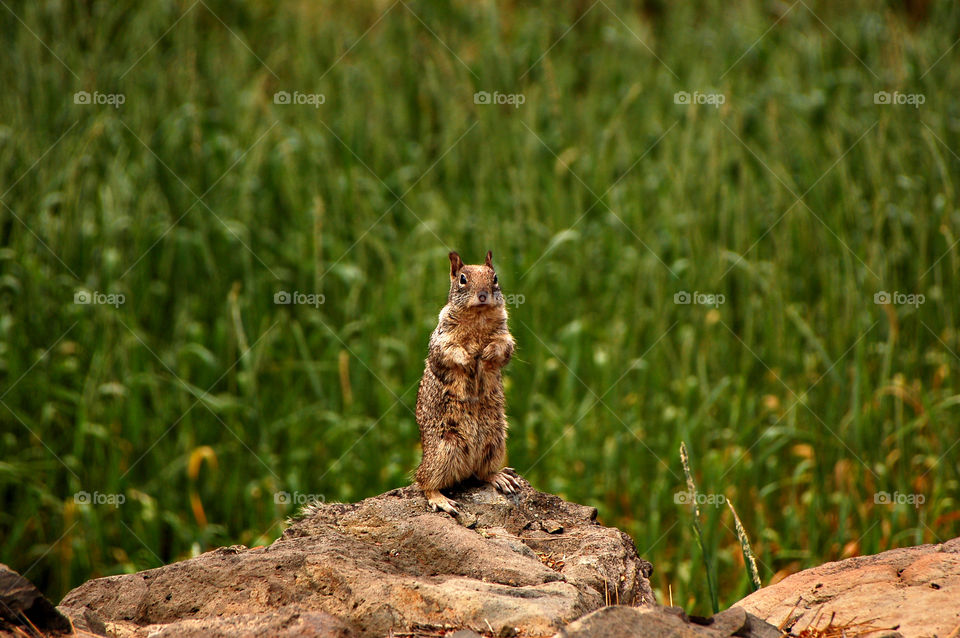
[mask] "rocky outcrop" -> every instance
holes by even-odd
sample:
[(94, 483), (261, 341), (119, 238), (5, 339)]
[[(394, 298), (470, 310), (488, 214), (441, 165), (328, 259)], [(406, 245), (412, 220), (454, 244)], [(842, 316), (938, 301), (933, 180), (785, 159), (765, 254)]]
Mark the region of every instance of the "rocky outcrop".
[(426, 501), (415, 487), (402, 488), (355, 504), (312, 505), (270, 546), (249, 549), (240, 545), (212, 551), (192, 559), (148, 571), (91, 580), (68, 594), (59, 607), (80, 628), (95, 633), (126, 637), (180, 635), (228, 636), (248, 635), (383, 636), (392, 631), (429, 634), (449, 629), (467, 629), (491, 635), (551, 636), (568, 623), (611, 602), (630, 606), (654, 603), (648, 579), (653, 567), (639, 556), (629, 536), (595, 522), (596, 510), (536, 491), (525, 482), (521, 493), (507, 497), (487, 485), (470, 485), (450, 494), (463, 506), (460, 518), (427, 511)]
[(23, 577), (0, 565), (0, 638), (68, 634), (75, 626), (77, 634), (137, 638), (152, 636), (309, 636), (325, 638), (405, 637), (554, 636), (558, 638), (625, 638), (634, 636), (708, 638), (777, 638), (782, 626), (793, 636), (821, 635), (918, 636), (960, 637), (960, 539), (826, 564), (794, 575), (758, 591), (713, 618), (688, 617), (682, 610), (656, 605), (648, 580), (653, 567), (639, 556), (628, 535), (595, 522), (596, 510), (536, 491), (524, 481), (521, 492), (506, 497), (487, 485), (468, 485), (450, 493), (461, 505), (461, 516), (428, 512), (422, 493), (410, 486), (353, 504), (310, 505), (270, 547), (223, 547), (192, 559), (143, 572), (95, 579), (71, 591), (56, 609)]
[(756, 591), (739, 602), (744, 609), (776, 625), (783, 625), (797, 633), (808, 627), (822, 628), (831, 622), (836, 626), (859, 624), (888, 632), (895, 631), (906, 637), (935, 636), (955, 638), (960, 635), (960, 537), (941, 544), (911, 547), (829, 563), (791, 575), (778, 583)]

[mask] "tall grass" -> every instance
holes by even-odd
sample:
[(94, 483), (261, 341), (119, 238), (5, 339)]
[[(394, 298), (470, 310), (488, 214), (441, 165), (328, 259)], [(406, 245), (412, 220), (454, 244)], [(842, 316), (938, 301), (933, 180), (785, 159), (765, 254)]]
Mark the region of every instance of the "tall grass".
[[(524, 298), (510, 310), (518, 354), (507, 370), (511, 463), (539, 488), (599, 507), (603, 523), (623, 527), (655, 566), (654, 587), (694, 612), (712, 606), (687, 519), (673, 497), (685, 484), (675, 451), (686, 440), (699, 468), (697, 481), (738, 503), (765, 582), (821, 561), (958, 535), (958, 346), (958, 88), (955, 41), (960, 15), (956, 3), (932, 2), (926, 15), (872, 3), (570, 3), (559, 6), (485, 2), (231, 3), (218, 1), (131, 3), (9, 2), (0, 12), (0, 185), (0, 560), (22, 571), (54, 599), (89, 577), (153, 567), (221, 544), (270, 542), (304, 494), (349, 502), (406, 483), (419, 458), (414, 395), (429, 334), (446, 294), (446, 251), (456, 249), (472, 262), (492, 248), (504, 291)], [(721, 607), (750, 591), (729, 511), (703, 508), (704, 551), (715, 558)], [(880, 90), (925, 95), (921, 108), (873, 103)], [(124, 94), (122, 107), (73, 103), (76, 91)], [(721, 107), (675, 104), (677, 91), (724, 94)], [(525, 96), (521, 107), (474, 104), (478, 90)], [(120, 306), (74, 304), (79, 289), (125, 296)], [(320, 306), (274, 304), (278, 291), (324, 295)], [(273, 103), (277, 91), (325, 95), (320, 106)], [(925, 295), (922, 305), (877, 305), (877, 291)], [(724, 295), (717, 307), (673, 302), (680, 291)], [(119, 506), (75, 503), (77, 492), (125, 497)], [(923, 505), (877, 503), (878, 492), (923, 496)]]

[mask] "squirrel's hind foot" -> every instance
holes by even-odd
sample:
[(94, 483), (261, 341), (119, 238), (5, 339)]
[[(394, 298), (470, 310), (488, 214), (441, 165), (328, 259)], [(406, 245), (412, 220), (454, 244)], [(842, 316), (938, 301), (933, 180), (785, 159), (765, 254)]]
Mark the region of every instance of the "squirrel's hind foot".
[(511, 474), (513, 468), (505, 468), (487, 480), (496, 488), (503, 493), (512, 494), (520, 491), (522, 486), (518, 478)]
[(444, 495), (439, 490), (425, 490), (424, 494), (427, 499), (429, 508), (435, 512), (442, 510), (454, 516), (458, 515), (458, 504)]

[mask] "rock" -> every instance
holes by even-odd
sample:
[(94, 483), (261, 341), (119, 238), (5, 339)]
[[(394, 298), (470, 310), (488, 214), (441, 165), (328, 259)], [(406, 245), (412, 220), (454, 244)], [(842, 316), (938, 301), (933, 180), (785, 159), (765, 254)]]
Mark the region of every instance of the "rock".
[[(30, 581), (0, 562), (0, 636), (14, 635), (26, 628), (34, 627), (49, 635), (69, 634), (73, 631), (70, 621), (54, 607)], [(25, 633), (21, 635), (32, 635), (32, 633)]]
[(557, 521), (552, 519), (548, 519), (541, 522), (541, 528), (545, 531), (552, 534), (558, 534), (563, 532), (563, 526)]
[(737, 607), (732, 608), (709, 619), (690, 618), (679, 608), (653, 605), (636, 608), (621, 606), (611, 606), (595, 611), (572, 623), (556, 634), (555, 638), (634, 638), (640, 636), (647, 638), (727, 638), (735, 636), (747, 638), (778, 638), (781, 634), (778, 629)]
[[(319, 504), (308, 507), (272, 546), (250, 549), (239, 546), (209, 552), (192, 559), (151, 570), (92, 580), (66, 594), (59, 609), (86, 631), (117, 636), (242, 635), (378, 636), (404, 632), (436, 633), (466, 629), (486, 635), (548, 636), (572, 621), (615, 600), (631, 606), (654, 603), (648, 579), (653, 567), (638, 556), (631, 538), (616, 529), (603, 527), (595, 521), (596, 511), (537, 491), (525, 481), (520, 493), (507, 497), (487, 485), (470, 485), (450, 492), (463, 511), (459, 521), (447, 514), (429, 512), (420, 490), (410, 486), (353, 504)], [(536, 522), (554, 521), (563, 534), (549, 534)]]
[(591, 613), (569, 625), (556, 634), (555, 638), (633, 638), (637, 636), (656, 638), (662, 636), (670, 636), (674, 638), (682, 638), (711, 635), (695, 633), (684, 620), (662, 608), (658, 608), (655, 612), (648, 614), (632, 608), (623, 606), (609, 606)]
[(960, 537), (944, 543), (892, 550), (877, 555), (857, 557), (829, 563), (794, 574), (775, 584), (756, 591), (736, 604), (777, 626), (783, 624), (797, 634), (819, 618), (815, 626), (822, 628), (833, 618), (833, 625), (865, 623), (891, 634), (897, 632), (906, 637), (939, 635), (943, 637), (960, 635)]
[(302, 612), (289, 608), (283, 608), (276, 611), (253, 614), (241, 614), (199, 619), (190, 619), (139, 626), (124, 622), (107, 623), (105, 634), (119, 638), (146, 636), (153, 638), (258, 638), (264, 636), (283, 638), (303, 637), (308, 638), (348, 638), (357, 634), (355, 629), (334, 616), (321, 612)]
[(706, 624), (712, 629), (723, 632), (730, 635), (742, 630), (748, 623), (746, 612), (740, 607), (735, 606), (717, 614), (710, 619)]

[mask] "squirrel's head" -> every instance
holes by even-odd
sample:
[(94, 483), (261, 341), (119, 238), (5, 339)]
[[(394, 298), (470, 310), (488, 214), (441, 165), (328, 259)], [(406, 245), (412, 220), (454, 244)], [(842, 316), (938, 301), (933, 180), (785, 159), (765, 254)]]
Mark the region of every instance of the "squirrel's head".
[(450, 276), (451, 281), (448, 300), (451, 305), (459, 308), (476, 307), (503, 307), (504, 299), (500, 289), (498, 278), (492, 264), (492, 252), (488, 250), (485, 263), (481, 265), (465, 265), (457, 252), (448, 253), (451, 265)]

